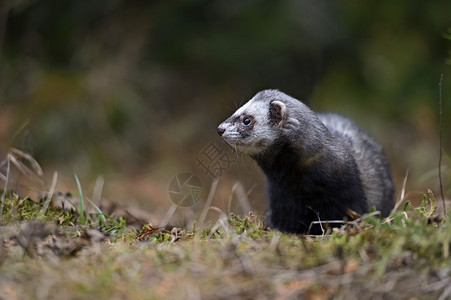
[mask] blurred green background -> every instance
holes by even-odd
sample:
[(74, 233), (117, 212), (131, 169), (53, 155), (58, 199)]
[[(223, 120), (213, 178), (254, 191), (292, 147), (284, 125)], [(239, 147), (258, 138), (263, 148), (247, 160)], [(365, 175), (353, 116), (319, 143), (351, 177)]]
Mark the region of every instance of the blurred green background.
[[(0, 152), (2, 159), (11, 145), (29, 153), (42, 165), (48, 179), (58, 169), (63, 190), (65, 180), (70, 190), (74, 185), (72, 174), (77, 173), (87, 186), (100, 174), (105, 176), (108, 196), (117, 200), (132, 199), (148, 208), (166, 198), (166, 186), (172, 176), (187, 170), (201, 173), (192, 159), (211, 141), (219, 142), (215, 127), (241, 104), (261, 89), (276, 88), (302, 100), (316, 110), (339, 112), (353, 119), (383, 145), (391, 163), (399, 192), (404, 174), (409, 169), (408, 190), (416, 197), (430, 187), (437, 195), (439, 76), (444, 73), (443, 85), (444, 139), (445, 151), (451, 149), (451, 53), (451, 30), (451, 0), (426, 1), (412, 0), (368, 2), (358, 0), (342, 1), (249, 1), (227, 0), (143, 1), (107, 0), (85, 1), (53, 0), (0, 0)], [(258, 207), (264, 192), (264, 179), (251, 160), (245, 158), (228, 169), (223, 182), (242, 181), (246, 190), (257, 182), (259, 193), (250, 202)], [(445, 152), (444, 163), (445, 187), (450, 187), (449, 157)], [(207, 176), (203, 180), (207, 188), (211, 181)]]

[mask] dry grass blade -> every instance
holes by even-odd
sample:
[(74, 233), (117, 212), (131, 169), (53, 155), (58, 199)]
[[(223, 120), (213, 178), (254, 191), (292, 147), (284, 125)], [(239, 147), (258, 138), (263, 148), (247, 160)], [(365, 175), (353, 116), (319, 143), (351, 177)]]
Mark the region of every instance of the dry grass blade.
[(390, 216), (393, 215), (394, 212), (397, 211), (397, 210), (404, 201), (406, 193), (406, 185), (408, 177), (409, 171), (410, 170), (406, 170), (406, 173), (404, 178), (403, 183), (399, 200), (396, 203), (391, 213), (390, 212)]
[(449, 287), (446, 287), (438, 300), (442, 300), (449, 299), (449, 298), (451, 295), (451, 286), (447, 286)]
[(231, 212), (231, 206), (233, 195), (234, 194), (235, 194), (242, 208), (243, 212), (244, 215), (248, 214), (252, 209), (247, 196), (248, 195), (245, 190), (243, 186), (240, 182), (236, 182), (232, 189), (232, 192), (229, 198), (228, 211)]
[(177, 208), (177, 206), (176, 204), (172, 204), (163, 220), (161, 222), (160, 227), (165, 228), (167, 224), (168, 224), (170, 219), (171, 219)]
[(55, 170), (53, 177), (50, 189), (41, 211), (42, 214), (45, 214), (52, 199), (55, 189), (57, 181), (58, 175), (58, 174)]
[(225, 219), (223, 218), (227, 219), (227, 215), (219, 208), (214, 206), (210, 206), (209, 209), (210, 210), (212, 210), (218, 212), (220, 216), (220, 218)]
[[(16, 148), (11, 148), (10, 150), (10, 154), (15, 154), (15, 155), (24, 159), (29, 162), (30, 165), (33, 171), (31, 172), (34, 174), (35, 174), (40, 177), (43, 175), (43, 171), (39, 164), (31, 155), (20, 150)], [(31, 171), (28, 167), (26, 168)]]
[(219, 218), (215, 224), (211, 229), (207, 237), (207, 238), (211, 238), (218, 230), (219, 228), (223, 228), (224, 232), (224, 235), (226, 239), (229, 237), (230, 237), (230, 232), (229, 227), (227, 222), (227, 218)]
[[(102, 176), (98, 176), (96, 180), (93, 193), (93, 198), (92, 202), (89, 198), (86, 198), (97, 211), (99, 214), (99, 218), (105, 223), (106, 223), (106, 219), (104, 214), (99, 207), (100, 205), (101, 194), (102, 194), (104, 184), (104, 180)], [(99, 203), (99, 206), (95, 204), (95, 203)]]
[(274, 231), (274, 234), (269, 245), (269, 250), (272, 252), (274, 252), (276, 249), (279, 242), (281, 233), (278, 231)]
[[(34, 179), (38, 181), (42, 184), (43, 182), (42, 178), (43, 173), (42, 169), (35, 159), (31, 155), (24, 152), (15, 148), (10, 148), (4, 160), (0, 162), (0, 167), (2, 167), (9, 163), (14, 165), (21, 173), (30, 178)], [(31, 166), (28, 166), (20, 160), (25, 160)], [(1, 178), (5, 180), (5, 177), (2, 173)]]
[(3, 218), (4, 203), (6, 195), (6, 192), (8, 187), (8, 183), (10, 175), (10, 160), (8, 156), (7, 158), (6, 169), (5, 182), (4, 187), (1, 198), (0, 215), (0, 225), (2, 224)]
[(96, 203), (100, 206), (101, 195), (102, 195), (104, 185), (105, 181), (103, 177), (102, 176), (98, 176), (100, 177), (97, 177), (94, 188), (92, 198), (92, 202)]
[(202, 212), (199, 218), (199, 226), (203, 226), (205, 220), (210, 207), (216, 191), (219, 180), (218, 178), (215, 178), (212, 183), (209, 195), (205, 204)]

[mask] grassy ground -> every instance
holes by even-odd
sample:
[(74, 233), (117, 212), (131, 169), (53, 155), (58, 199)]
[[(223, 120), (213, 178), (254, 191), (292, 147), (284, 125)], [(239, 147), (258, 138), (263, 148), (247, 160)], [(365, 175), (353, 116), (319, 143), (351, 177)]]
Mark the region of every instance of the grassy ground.
[(306, 236), (288, 235), (265, 229), (260, 217), (251, 214), (242, 218), (232, 214), (203, 229), (188, 231), (178, 228), (155, 228), (150, 225), (136, 231), (128, 230), (123, 219), (118, 220), (96, 213), (86, 214), (81, 211), (52, 205), (43, 210), (49, 202), (18, 198), (12, 194), (4, 198), (3, 224), (0, 228), (0, 299), (448, 299), (451, 295), (451, 262), (449, 250), (451, 239), (451, 218), (441, 219), (433, 216), (435, 203), (432, 195), (426, 196), (422, 206), (416, 209), (408, 205), (385, 220), (381, 220), (370, 214), (322, 236)]

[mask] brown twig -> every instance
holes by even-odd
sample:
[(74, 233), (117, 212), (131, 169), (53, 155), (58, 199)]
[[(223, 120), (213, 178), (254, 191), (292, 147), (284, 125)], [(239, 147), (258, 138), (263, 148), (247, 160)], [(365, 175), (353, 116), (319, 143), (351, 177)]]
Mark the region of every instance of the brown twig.
[(442, 122), (442, 88), (443, 74), (441, 74), (439, 84), (439, 166), (438, 164), (439, 178), (440, 190), (442, 201), (445, 216), (447, 215), (445, 201), (443, 189), (442, 179), (441, 172), (442, 150), (443, 146), (442, 147), (443, 142), (442, 133), (443, 129)]

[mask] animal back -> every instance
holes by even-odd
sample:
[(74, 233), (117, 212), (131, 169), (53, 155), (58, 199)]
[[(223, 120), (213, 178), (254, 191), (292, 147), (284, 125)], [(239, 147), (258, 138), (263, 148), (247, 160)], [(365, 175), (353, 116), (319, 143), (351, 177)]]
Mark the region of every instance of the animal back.
[(358, 167), (369, 207), (374, 207), (382, 213), (382, 216), (388, 216), (394, 205), (394, 187), (392, 181), (390, 168), (385, 155), (381, 146), (378, 144), (367, 134), (352, 121), (339, 115), (328, 113), (316, 114), (332, 135), (337, 139), (343, 143), (346, 148), (350, 151), (356, 162)]

